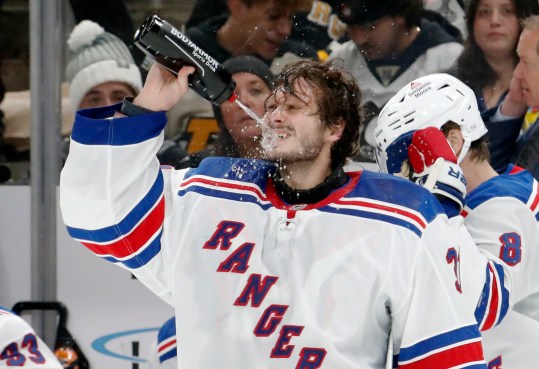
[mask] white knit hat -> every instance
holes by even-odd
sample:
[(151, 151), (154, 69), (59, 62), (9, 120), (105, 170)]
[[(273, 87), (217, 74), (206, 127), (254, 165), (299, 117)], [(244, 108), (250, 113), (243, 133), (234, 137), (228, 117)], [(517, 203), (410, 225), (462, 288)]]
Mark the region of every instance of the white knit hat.
[(78, 110), (81, 102), (86, 93), (95, 86), (107, 82), (123, 82), (131, 86), (137, 94), (142, 87), (142, 80), (140, 72), (129, 50), (123, 41), (116, 36), (107, 32), (97, 23), (87, 20), (82, 20), (73, 30), (67, 42), (68, 46), (75, 53), (66, 68), (66, 76), (70, 84), (70, 101), (74, 110)]

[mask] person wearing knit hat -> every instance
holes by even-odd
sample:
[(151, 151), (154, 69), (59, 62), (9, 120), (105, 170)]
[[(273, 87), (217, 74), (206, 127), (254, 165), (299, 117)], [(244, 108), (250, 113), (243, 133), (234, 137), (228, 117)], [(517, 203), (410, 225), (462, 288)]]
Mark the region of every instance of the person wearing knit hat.
[[(252, 158), (260, 159), (264, 156), (260, 144), (262, 132), (260, 125), (235, 103), (226, 102), (219, 106), (213, 106), (215, 116), (217, 119), (220, 130), (215, 143), (215, 155)], [(238, 56), (227, 60), (223, 64), (232, 75), (233, 79), (236, 83), (236, 92), (240, 101), (261, 118), (265, 112), (264, 102), (271, 90), (274, 76), (266, 64), (256, 57), (252, 56)]]
[(139, 69), (135, 63), (129, 50), (123, 41), (116, 36), (107, 32), (97, 23), (88, 20), (84, 20), (75, 26), (67, 41), (69, 48), (73, 53), (66, 69), (66, 76), (70, 86), (69, 96), (71, 104), (74, 110), (85, 108), (105, 106), (120, 102), (125, 96), (135, 96), (142, 87), (142, 77)]
[[(262, 130), (259, 124), (235, 103), (225, 102), (223, 104), (212, 106), (219, 130), (214, 142), (205, 149), (188, 156), (183, 150), (179, 150), (178, 145), (170, 141), (165, 141), (158, 157), (161, 163), (171, 165), (178, 169), (188, 167), (196, 167), (202, 159), (208, 156), (216, 156), (239, 157), (258, 159), (265, 158), (260, 142), (262, 138)], [(265, 110), (264, 103), (272, 88), (274, 76), (269, 67), (260, 59), (254, 56), (245, 55), (233, 57), (225, 61), (223, 65), (231, 75), (236, 85), (235, 92), (238, 96), (238, 100), (260, 117), (264, 116)]]

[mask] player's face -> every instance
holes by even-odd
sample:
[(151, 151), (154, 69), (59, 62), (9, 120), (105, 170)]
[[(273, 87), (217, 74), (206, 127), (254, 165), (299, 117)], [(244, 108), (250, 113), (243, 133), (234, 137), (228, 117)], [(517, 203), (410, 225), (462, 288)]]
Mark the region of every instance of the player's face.
[[(232, 77), (236, 84), (235, 92), (239, 100), (261, 118), (264, 114), (264, 103), (266, 98), (270, 92), (269, 88), (260, 77), (248, 72), (242, 72), (240, 73), (235, 73)], [(249, 139), (258, 139), (261, 135), (262, 131), (258, 123), (236, 104), (226, 101), (221, 106), (221, 111), (224, 125), (233, 138), (242, 140)]]
[(523, 90), (523, 94), (526, 100), (527, 105), (531, 107), (538, 108), (539, 106), (539, 55), (537, 51), (537, 46), (539, 42), (539, 28), (534, 29), (527, 29), (522, 32), (518, 45), (517, 50), (520, 60), (514, 71), (514, 77), (519, 79)]
[(518, 39), (518, 20), (516, 14), (515, 7), (512, 0), (481, 0), (478, 6), (473, 25), (474, 33), (474, 37), (478, 45), (487, 56), (494, 56), (499, 57), (502, 55), (507, 55), (511, 58)]
[(266, 104), (266, 111), (265, 120), (271, 132), (264, 132), (264, 136), (272, 135), (272, 144), (264, 147), (269, 160), (278, 161), (284, 164), (315, 162), (321, 155), (330, 155), (330, 149), (333, 142), (330, 130), (323, 125), (317, 112), (318, 108), (315, 98), (315, 92), (307, 82), (301, 80), (296, 86), (296, 94), (292, 95), (279, 91), (269, 98)]
[[(292, 28), (292, 15), (284, 9), (277, 7), (273, 1), (256, 2), (248, 8), (244, 5), (244, 10), (240, 16), (240, 20), (243, 25), (243, 31), (246, 35), (245, 48), (248, 53), (256, 55), (264, 59), (272, 59), (275, 55), (283, 42), (290, 35)], [(242, 37), (242, 35), (237, 36)]]
[(80, 104), (80, 108), (96, 108), (115, 104), (121, 102), (125, 96), (136, 96), (135, 92), (126, 84), (122, 82), (106, 82), (95, 86), (89, 90), (83, 98)]
[(380, 59), (401, 51), (401, 44), (402, 34), (405, 28), (404, 23), (405, 21), (403, 17), (398, 17), (386, 16), (371, 23), (358, 25), (348, 25), (348, 32), (350, 37), (354, 42), (361, 53), (369, 60), (375, 60)]

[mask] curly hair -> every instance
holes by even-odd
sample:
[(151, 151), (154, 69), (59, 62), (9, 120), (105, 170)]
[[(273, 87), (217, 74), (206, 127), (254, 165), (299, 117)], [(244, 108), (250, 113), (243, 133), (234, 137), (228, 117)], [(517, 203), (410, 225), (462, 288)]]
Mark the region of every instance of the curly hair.
[(296, 89), (300, 80), (307, 82), (316, 92), (316, 101), (318, 109), (316, 113), (325, 127), (337, 126), (344, 123), (344, 128), (341, 138), (332, 145), (331, 152), (332, 169), (334, 169), (345, 164), (347, 159), (358, 153), (360, 125), (362, 125), (361, 92), (354, 77), (341, 67), (337, 67), (333, 61), (326, 63), (313, 60), (301, 60), (286, 66), (276, 78), (274, 91), (270, 97), (275, 95), (276, 91), (283, 91), (291, 95), (295, 95), (300, 91)]

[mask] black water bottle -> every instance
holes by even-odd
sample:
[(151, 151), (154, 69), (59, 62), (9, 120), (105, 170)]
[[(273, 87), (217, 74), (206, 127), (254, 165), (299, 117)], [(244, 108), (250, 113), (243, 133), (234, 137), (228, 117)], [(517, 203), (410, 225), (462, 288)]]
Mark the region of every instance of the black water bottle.
[(135, 33), (134, 42), (140, 49), (170, 71), (175, 74), (185, 65), (193, 66), (196, 70), (188, 79), (190, 87), (207, 100), (219, 106), (224, 101), (233, 101), (237, 98), (234, 93), (235, 85), (230, 73), (216, 60), (193, 42), (185, 35), (166, 21), (155, 15), (148, 18)]

